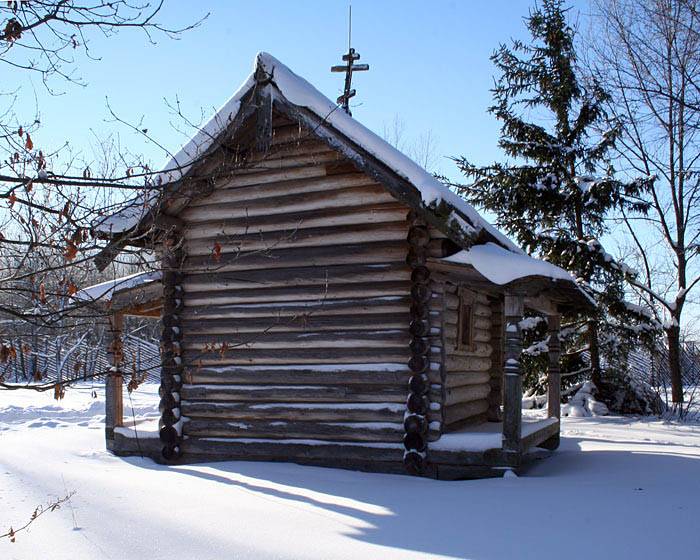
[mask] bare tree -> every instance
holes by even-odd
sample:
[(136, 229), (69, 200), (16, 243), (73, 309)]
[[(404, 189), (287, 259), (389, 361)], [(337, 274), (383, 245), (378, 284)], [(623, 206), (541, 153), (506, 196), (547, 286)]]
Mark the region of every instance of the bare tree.
[[(122, 148), (114, 137), (97, 141), (97, 164), (94, 169), (77, 154), (72, 153), (56, 131), (47, 131), (41, 136), (53, 138), (53, 147), (36, 141), (41, 124), (39, 117), (40, 94), (33, 92), (37, 105), (32, 115), (23, 114), (18, 108), (27, 93), (21, 89), (29, 77), (39, 76), (47, 94), (56, 94), (61, 88), (83, 83), (77, 72), (80, 63), (94, 58), (89, 42), (96, 36), (110, 37), (127, 28), (142, 32), (152, 42), (156, 34), (174, 38), (201, 22), (179, 28), (166, 27), (157, 20), (163, 9), (163, 0), (150, 3), (145, 0), (98, 0), (87, 2), (76, 0), (17, 0), (1, 3), (0, 8), (0, 65), (4, 66), (0, 91), (0, 319), (0, 362), (22, 358), (34, 362), (38, 352), (36, 345), (38, 334), (52, 337), (56, 363), (63, 364), (85, 329), (101, 319), (93, 308), (77, 308), (72, 295), (86, 283), (97, 279), (91, 263), (104, 242), (93, 236), (91, 225), (100, 217), (111, 212), (125, 199), (150, 190), (156, 190), (149, 165)], [(126, 254), (112, 265), (118, 268), (134, 265), (134, 256)]]
[(700, 268), (697, 261), (700, 244), (700, 179), (698, 165), (700, 156), (700, 36), (697, 29), (700, 19), (698, 0), (594, 0), (593, 29), (589, 39), (590, 65), (593, 74), (611, 94), (610, 114), (625, 127), (617, 147), (621, 170), (655, 178), (646, 200), (651, 209), (647, 216), (623, 214), (621, 219), (641, 264), (640, 279), (628, 278), (634, 289), (659, 315), (663, 322), (669, 349), (668, 355), (674, 405), (683, 403), (680, 351), (682, 314), (692, 292), (700, 283)]
[(438, 169), (438, 161), (436, 139), (430, 129), (422, 133), (410, 142), (408, 136), (407, 138), (405, 121), (396, 113), (390, 123), (384, 123), (382, 134), (383, 139), (400, 151), (406, 154), (418, 164), (426, 170), (432, 173), (437, 173)]

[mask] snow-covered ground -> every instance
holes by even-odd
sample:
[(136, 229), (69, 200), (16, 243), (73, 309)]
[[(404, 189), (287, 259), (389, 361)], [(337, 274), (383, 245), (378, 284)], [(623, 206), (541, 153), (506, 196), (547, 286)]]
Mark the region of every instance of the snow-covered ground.
[[(0, 391), (0, 534), (27, 521), (36, 506), (74, 490), (70, 503), (37, 519), (26, 532), (18, 533), (16, 543), (0, 540), (0, 559), (131, 559), (362, 558), (395, 558), (556, 559), (697, 557), (700, 544), (700, 426), (612, 417), (564, 419), (562, 447), (552, 458), (536, 463), (524, 477), (473, 481), (448, 482), (282, 464), (234, 462), (168, 468), (140, 458), (117, 458), (104, 451), (102, 399), (92, 397), (91, 387), (69, 388), (63, 401), (55, 402), (50, 394)], [(136, 414), (155, 416), (155, 389), (151, 385), (132, 394)], [(132, 415), (127, 398), (124, 416)]]

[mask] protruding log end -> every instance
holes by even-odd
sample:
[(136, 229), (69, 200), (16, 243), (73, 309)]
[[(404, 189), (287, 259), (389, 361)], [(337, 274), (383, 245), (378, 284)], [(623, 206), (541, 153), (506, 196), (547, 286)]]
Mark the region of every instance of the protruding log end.
[(175, 427), (167, 425), (161, 428), (159, 433), (160, 441), (168, 446), (174, 446), (178, 443), (179, 439), (179, 435)]
[(407, 399), (407, 407), (410, 413), (425, 415), (427, 414), (429, 407), (429, 402), (427, 397), (411, 393)]
[(422, 415), (410, 414), (405, 417), (404, 423), (404, 428), (407, 434), (426, 434), (428, 427), (428, 423), (426, 417)]
[(404, 454), (404, 464), (407, 470), (410, 474), (417, 475), (422, 475), (425, 471), (425, 455), (417, 451), (409, 451)]
[(167, 445), (162, 448), (161, 454), (164, 459), (168, 461), (173, 461), (181, 457), (182, 453), (179, 445)]

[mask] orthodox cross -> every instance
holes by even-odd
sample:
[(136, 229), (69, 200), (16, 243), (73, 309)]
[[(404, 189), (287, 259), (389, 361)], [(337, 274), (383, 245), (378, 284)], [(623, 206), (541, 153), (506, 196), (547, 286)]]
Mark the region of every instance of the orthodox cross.
[(339, 65), (331, 66), (331, 72), (345, 72), (344, 93), (337, 98), (337, 103), (342, 106), (345, 111), (350, 115), (349, 101), (356, 94), (356, 90), (351, 88), (352, 76), (353, 72), (369, 70), (369, 64), (355, 64), (355, 61), (359, 60), (360, 56), (351, 45), (352, 15), (350, 6), (349, 19), (348, 52), (342, 56), (342, 60), (346, 63)]

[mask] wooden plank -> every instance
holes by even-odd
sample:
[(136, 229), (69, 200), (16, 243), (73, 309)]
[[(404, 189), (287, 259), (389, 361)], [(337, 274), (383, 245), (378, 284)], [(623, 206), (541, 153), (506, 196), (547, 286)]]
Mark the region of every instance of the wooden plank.
[(182, 400), (182, 414), (190, 419), (203, 418), (251, 420), (263, 418), (270, 421), (274, 420), (334, 422), (402, 422), (405, 411), (405, 405), (398, 403), (353, 403), (349, 404), (337, 403), (269, 403), (241, 402), (201, 402)]
[(183, 433), (188, 436), (211, 437), (246, 438), (285, 439), (294, 438), (339, 441), (361, 441), (390, 442), (401, 443), (403, 436), (403, 422), (384, 422), (380, 423), (360, 422), (307, 422), (272, 420), (268, 421), (263, 420), (237, 421), (213, 419), (207, 420), (196, 420), (192, 419), (184, 424)]
[(559, 433), (560, 429), (560, 422), (556, 422), (545, 426), (538, 430), (532, 432), (522, 438), (520, 443), (522, 452), (527, 451), (529, 448), (537, 446)]

